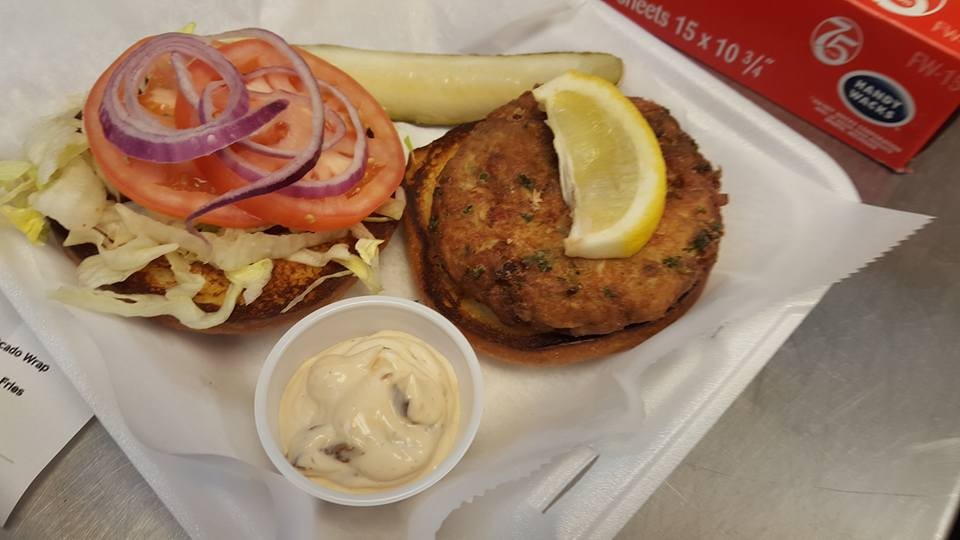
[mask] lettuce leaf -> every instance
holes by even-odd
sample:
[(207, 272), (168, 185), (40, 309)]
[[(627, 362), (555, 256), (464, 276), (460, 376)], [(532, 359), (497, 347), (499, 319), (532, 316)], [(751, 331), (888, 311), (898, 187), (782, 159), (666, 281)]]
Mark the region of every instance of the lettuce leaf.
[(88, 310), (128, 317), (155, 317), (165, 315), (173, 316), (186, 327), (196, 329), (207, 329), (223, 323), (228, 319), (234, 308), (241, 288), (231, 283), (225, 296), (224, 303), (217, 312), (207, 313), (202, 310), (189, 298), (184, 295), (122, 294), (110, 291), (70, 286), (63, 286), (51, 292), (50, 297), (63, 303)]
[(343, 243), (338, 243), (323, 251), (319, 251), (308, 249), (302, 249), (284, 258), (301, 264), (317, 267), (321, 267), (332, 261), (349, 258), (353, 255), (350, 253), (348, 245)]
[(378, 207), (375, 211), (376, 214), (384, 216), (393, 220), (401, 220), (403, 212), (405, 208), (405, 201), (391, 197)]
[(9, 206), (0, 206), (0, 212), (12, 225), (18, 229), (33, 243), (38, 244), (42, 244), (45, 236), (45, 219), (44, 215), (32, 208), (20, 208)]
[(202, 238), (193, 235), (188, 232), (184, 228), (166, 224), (139, 213), (122, 204), (114, 204), (113, 209), (119, 217), (120, 221), (129, 233), (135, 236), (145, 236), (159, 243), (175, 243), (185, 250), (198, 255), (208, 253), (211, 248)]
[(189, 262), (181, 255), (177, 252), (172, 252), (165, 255), (177, 282), (176, 286), (167, 290), (165, 295), (169, 298), (185, 297), (191, 300), (202, 289), (206, 282), (204, 275), (191, 272), (191, 267)]
[(330, 279), (348, 276), (352, 273), (349, 269), (336, 273), (320, 276), (303, 291), (289, 302), (281, 311), (281, 313), (285, 313), (300, 303), (307, 295), (324, 282)]
[[(0, 196), (0, 205), (11, 205), (11, 203), (16, 203), (18, 198), (22, 195), (35, 190), (35, 185), (31, 182), (23, 182), (6, 191), (4, 195)], [(22, 205), (17, 205), (17, 207), (25, 207)]]
[(80, 157), (71, 161), (63, 167), (57, 179), (49, 183), (45, 189), (38, 191), (30, 196), (29, 203), (34, 209), (55, 220), (69, 230), (93, 228), (99, 221), (108, 203), (106, 191), (103, 184), (86, 161)]
[(225, 272), (226, 277), (233, 283), (236, 283), (244, 288), (243, 297), (244, 303), (248, 305), (255, 301), (262, 293), (264, 287), (271, 279), (273, 267), (272, 259), (266, 258), (240, 269)]
[(223, 229), (220, 233), (202, 232), (202, 238), (192, 235), (180, 224), (167, 224), (137, 212), (123, 205), (116, 205), (116, 211), (125, 225), (133, 234), (146, 236), (160, 243), (177, 243), (183, 249), (196, 255), (201, 261), (210, 263), (225, 271), (235, 270), (264, 259), (280, 259), (285, 258), (303, 249), (341, 238), (347, 234), (346, 230), (294, 233), (275, 235), (259, 231), (249, 232), (239, 229)]
[(358, 254), (352, 254), (346, 244), (336, 244), (325, 251), (320, 251), (305, 249), (297, 252), (286, 258), (291, 261), (316, 267), (321, 267), (333, 261), (348, 269), (360, 279), (371, 293), (379, 293), (382, 289), (379, 273), (379, 251), (378, 247), (384, 240), (363, 238), (356, 241), (355, 248)]
[(36, 179), (37, 187), (42, 189), (51, 179), (57, 171), (89, 148), (88, 142), (82, 131), (82, 122), (78, 117), (81, 106), (78, 99), (67, 111), (60, 115), (48, 119), (40, 124), (28, 135), (25, 147), (27, 160), (36, 165), (37, 172)]
[(222, 324), (229, 318), (244, 287), (256, 285), (262, 278), (266, 265), (259, 261), (251, 266), (257, 268), (242, 268), (230, 278), (231, 283), (225, 295), (223, 303), (217, 311), (208, 313), (200, 309), (192, 299), (205, 283), (201, 275), (190, 272), (189, 263), (181, 256), (175, 253), (165, 254), (179, 285), (167, 290), (164, 295), (144, 294), (122, 294), (109, 291), (70, 286), (63, 286), (49, 294), (52, 298), (75, 307), (127, 317), (153, 317), (165, 315), (173, 316), (186, 327), (196, 329), (206, 329)]
[(23, 178), (33, 167), (31, 163), (26, 161), (8, 160), (0, 160), (0, 184), (11, 184)]
[(290, 233), (281, 235), (274, 235), (261, 232), (247, 232), (237, 229), (225, 229), (221, 234), (203, 233), (204, 237), (210, 242), (211, 252), (207, 260), (224, 270), (236, 269), (253, 263), (261, 259), (282, 259), (302, 249), (318, 245), (344, 236), (346, 231)]
[(362, 239), (357, 240), (355, 247), (363, 266), (354, 264), (353, 266), (345, 265), (353, 271), (357, 276), (372, 293), (378, 293), (382, 291), (382, 285), (380, 279), (379, 254), (379, 246), (385, 241), (378, 239)]
[(94, 289), (104, 285), (121, 282), (136, 272), (144, 268), (152, 261), (166, 254), (174, 251), (178, 248), (177, 244), (158, 244), (149, 238), (138, 237), (125, 244), (113, 249), (105, 249), (99, 246), (99, 254), (85, 258), (78, 266), (78, 281), (81, 286)]

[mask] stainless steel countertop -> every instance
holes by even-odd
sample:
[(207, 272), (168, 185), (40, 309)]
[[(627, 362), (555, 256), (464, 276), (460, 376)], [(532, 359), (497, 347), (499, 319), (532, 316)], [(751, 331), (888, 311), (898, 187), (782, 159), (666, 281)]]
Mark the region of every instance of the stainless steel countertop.
[[(900, 247), (856, 275), (836, 285), (712, 429), (621, 532), (621, 538), (693, 539), (700, 538), (768, 538), (921, 539), (945, 537), (952, 522), (960, 489), (960, 208), (960, 122), (954, 122), (913, 164), (914, 174), (896, 175), (746, 90), (740, 90), (828, 152), (848, 172), (866, 203), (938, 216), (937, 220)], [(185, 538), (185, 534), (97, 421), (93, 419), (41, 475), (18, 505), (0, 538)]]

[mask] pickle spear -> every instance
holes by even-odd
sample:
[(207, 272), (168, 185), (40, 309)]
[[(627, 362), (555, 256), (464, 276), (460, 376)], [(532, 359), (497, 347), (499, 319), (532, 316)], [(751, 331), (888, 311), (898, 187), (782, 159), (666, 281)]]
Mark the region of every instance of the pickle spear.
[(308, 45), (303, 48), (344, 70), (366, 88), (384, 107), (393, 120), (426, 125), (452, 125), (482, 119), (491, 111), (537, 85), (542, 84), (570, 70), (576, 70), (598, 76), (616, 84), (620, 79), (623, 68), (622, 59), (611, 54), (592, 52), (556, 52), (510, 55), (449, 55), (377, 51), (330, 45)]

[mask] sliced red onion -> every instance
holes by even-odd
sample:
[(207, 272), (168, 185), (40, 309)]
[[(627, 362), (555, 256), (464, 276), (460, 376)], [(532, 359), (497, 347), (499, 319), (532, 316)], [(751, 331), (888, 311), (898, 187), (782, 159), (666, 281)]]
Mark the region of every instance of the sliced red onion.
[[(323, 151), (333, 147), (343, 139), (346, 134), (346, 126), (343, 120), (336, 112), (329, 108), (330, 117), (334, 126), (334, 130), (332, 134), (326, 135), (323, 146)], [(346, 104), (347, 108), (351, 106), (351, 104)], [(358, 137), (362, 135), (358, 132)]]
[[(182, 162), (212, 153), (250, 135), (286, 108), (288, 101), (278, 100), (248, 114), (249, 98), (241, 74), (221, 53), (198, 37), (176, 33), (156, 37), (124, 59), (108, 80), (99, 114), (105, 137), (128, 156), (160, 163)], [(158, 122), (146, 111), (137, 98), (140, 84), (154, 60), (161, 55), (179, 53), (188, 55), (207, 64), (221, 76), (231, 91), (224, 112), (215, 120), (190, 129), (173, 129)]]
[[(335, 176), (320, 180), (311, 180), (303, 177), (297, 182), (278, 191), (286, 195), (307, 198), (318, 198), (336, 196), (347, 192), (361, 180), (365, 173), (368, 151), (365, 132), (357, 110), (345, 95), (333, 86), (321, 81), (315, 81), (318, 86), (326, 90), (342, 103), (349, 116), (356, 135), (351, 163), (347, 168)], [(255, 181), (268, 173), (245, 160), (230, 148), (226, 148), (217, 152), (218, 158), (239, 176), (249, 181)], [(212, 89), (208, 86), (201, 97), (198, 115), (202, 123), (207, 115), (207, 111), (212, 107)], [(338, 141), (346, 134), (345, 126), (343, 132), (339, 134)]]
[(302, 179), (298, 182), (283, 190), (284, 194), (299, 197), (319, 198), (340, 195), (348, 191), (362, 180), (365, 173), (368, 155), (367, 137), (357, 109), (343, 93), (333, 86), (321, 81), (316, 82), (340, 101), (346, 109), (355, 133), (355, 139), (352, 159), (350, 165), (338, 174), (332, 177), (320, 180)]
[(196, 109), (200, 99), (192, 83), (190, 74), (181, 53), (171, 53), (171, 63), (174, 69), (179, 90), (191, 106)]
[[(333, 133), (329, 135), (324, 134), (324, 142), (321, 150), (327, 150), (335, 145), (342, 139), (346, 132), (346, 127), (342, 118), (329, 106), (325, 106), (325, 113), (333, 125), (334, 129)], [(271, 66), (257, 69), (244, 75), (246, 82), (262, 77), (271, 82), (270, 75), (280, 74), (290, 76), (296, 76), (295, 71), (284, 66)], [(294, 153), (260, 144), (247, 139), (237, 143), (261, 154), (271, 157), (286, 158), (294, 157)], [(293, 93), (285, 89), (275, 87), (272, 93), (255, 92), (262, 95), (280, 95), (292, 102), (298, 98), (303, 98), (300, 94)]]
[[(324, 151), (328, 150), (342, 140), (346, 133), (346, 128), (345, 124), (336, 111), (325, 105), (325, 114), (333, 125), (333, 132), (328, 134), (325, 132), (323, 144), (321, 150)], [(297, 152), (282, 149), (258, 143), (249, 138), (236, 142), (237, 145), (269, 157), (282, 158), (291, 158), (296, 156)]]
[[(276, 34), (262, 29), (244, 29), (214, 36), (210, 39), (228, 39), (240, 37), (252, 37), (260, 39), (273, 47), (288, 59), (306, 91), (311, 107), (311, 136), (306, 148), (282, 167), (252, 182), (246, 186), (232, 190), (203, 205), (188, 216), (186, 222), (189, 230), (193, 230), (193, 222), (199, 217), (218, 208), (249, 198), (275, 191), (298, 181), (315, 166), (319, 158), (323, 142), (324, 128), (324, 108), (321, 98), (319, 85), (306, 63), (295, 50)], [(216, 122), (222, 115), (209, 123)]]
[(254, 133), (274, 118), (288, 106), (288, 101), (278, 100), (270, 103), (242, 117), (222, 125), (217, 129), (198, 130), (192, 134), (185, 134), (181, 136), (161, 139), (157, 137), (139, 136), (126, 131), (115, 124), (105, 115), (101, 114), (101, 121), (105, 137), (128, 156), (158, 163), (180, 163), (213, 153)]
[[(366, 135), (357, 110), (345, 95), (334, 87), (316, 79), (301, 56), (279, 36), (263, 29), (244, 29), (213, 36), (201, 37), (177, 33), (157, 36), (123, 60), (108, 80), (99, 114), (105, 137), (129, 156), (161, 163), (183, 162), (214, 153), (250, 184), (221, 195), (191, 213), (186, 220), (187, 229), (196, 234), (193, 223), (204, 214), (239, 201), (279, 190), (288, 195), (313, 198), (335, 196), (347, 192), (363, 178), (368, 157)], [(194, 128), (174, 129), (159, 122), (139, 101), (140, 85), (156, 58), (169, 54), (181, 95), (197, 111), (200, 124)], [(248, 138), (269, 123), (292, 102), (309, 101), (311, 113), (311, 135), (306, 147), (297, 153), (256, 143)], [(244, 76), (209, 42), (243, 37), (262, 40), (286, 57), (292, 67), (276, 66), (258, 69)], [(330, 178), (319, 180), (303, 179), (317, 164), (321, 151), (332, 148), (346, 136), (347, 128), (344, 119), (322, 101), (321, 87), (343, 104), (356, 135), (351, 163), (345, 170)], [(276, 171), (264, 171), (243, 159), (229, 147), (237, 143), (265, 155), (290, 160)], [(263, 96), (280, 97), (251, 112), (248, 82), (263, 76), (274, 90)], [(191, 61), (203, 62), (216, 72), (220, 79), (212, 82), (198, 94), (187, 65)], [(224, 87), (228, 93), (225, 107), (213, 116), (212, 92)], [(299, 79), (303, 94), (288, 80), (276, 80), (280, 75)], [(332, 127), (329, 137), (325, 137), (327, 113)]]
[[(245, 81), (249, 81), (258, 78), (265, 77), (270, 74), (284, 74), (288, 76), (297, 76), (297, 73), (292, 69), (285, 66), (270, 66), (266, 67), (260, 68), (244, 74)], [(274, 88), (271, 84), (272, 89)]]

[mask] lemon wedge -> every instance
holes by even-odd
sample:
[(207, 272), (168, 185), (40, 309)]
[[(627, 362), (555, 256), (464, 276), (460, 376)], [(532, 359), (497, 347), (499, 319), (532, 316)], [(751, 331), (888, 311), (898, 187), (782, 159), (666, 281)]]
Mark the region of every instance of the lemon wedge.
[(624, 258), (636, 254), (651, 238), (663, 214), (666, 195), (666, 169), (659, 143), (652, 129), (633, 103), (614, 85), (602, 78), (575, 71), (571, 71), (535, 89), (533, 95), (547, 115), (547, 122), (554, 134), (554, 146), (559, 157), (560, 179), (564, 199), (572, 214), (572, 227), (563, 245), (567, 256), (590, 258)]

